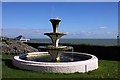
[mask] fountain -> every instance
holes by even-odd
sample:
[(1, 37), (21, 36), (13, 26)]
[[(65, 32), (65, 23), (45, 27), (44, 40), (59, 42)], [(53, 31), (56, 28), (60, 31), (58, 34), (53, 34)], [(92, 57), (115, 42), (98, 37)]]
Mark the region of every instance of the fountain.
[(50, 37), (52, 41), (53, 46), (52, 44), (52, 46), (48, 46), (43, 49), (46, 49), (48, 51), (52, 58), (51, 57), (52, 60), (51, 61), (57, 62), (55, 61), (60, 61), (60, 57), (63, 52), (63, 51), (68, 50), (73, 48), (71, 47), (63, 46), (59, 46), (58, 43), (59, 43), (59, 39), (63, 36), (67, 34), (58, 32), (58, 25), (61, 20), (57, 18), (53, 18), (55, 19), (50, 19), (51, 24), (52, 22), (53, 32), (49, 33), (44, 33), (44, 35), (46, 35)]
[(67, 50), (72, 50), (73, 48), (74, 47), (66, 46), (59, 46), (59, 39), (63, 36), (67, 34), (58, 32), (58, 28), (59, 22), (62, 20), (58, 18), (52, 18), (54, 19), (50, 19), (51, 24), (52, 22), (53, 32), (47, 33), (45, 33), (43, 34), (49, 36), (52, 41), (52, 45), (41, 47), (39, 45), (39, 49), (43, 49), (47, 51), (45, 52), (35, 52), (23, 54), (18, 55), (13, 58), (13, 65), (21, 69), (25, 69), (29, 70), (45, 72), (56, 73), (67, 73), (82, 72), (86, 72), (94, 70), (98, 68), (98, 58), (96, 56), (89, 54), (77, 52), (71, 52)]

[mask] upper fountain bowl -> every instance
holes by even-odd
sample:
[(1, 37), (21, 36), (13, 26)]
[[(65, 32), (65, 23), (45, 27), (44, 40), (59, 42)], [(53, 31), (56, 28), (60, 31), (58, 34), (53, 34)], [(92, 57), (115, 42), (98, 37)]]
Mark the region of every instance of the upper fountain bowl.
[(51, 32), (52, 33), (44, 33), (44, 35), (66, 35), (66, 33), (63, 33), (59, 32), (55, 33)]
[(61, 19), (59, 19), (57, 16), (56, 18), (52, 18), (49, 20), (60, 20), (61, 21)]
[(53, 18), (51, 19), (50, 20), (51, 24), (52, 22), (53, 31), (54, 33), (58, 32), (58, 28), (59, 22), (62, 20), (58, 18)]

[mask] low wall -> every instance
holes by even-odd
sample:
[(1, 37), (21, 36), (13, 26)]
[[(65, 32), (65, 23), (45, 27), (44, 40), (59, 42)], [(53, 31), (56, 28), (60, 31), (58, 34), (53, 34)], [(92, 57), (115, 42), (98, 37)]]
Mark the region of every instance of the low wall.
[[(65, 43), (67, 44), (62, 44), (60, 45), (68, 46), (72, 46), (75, 52), (79, 52), (91, 54), (96, 56), (100, 59), (107, 60), (119, 60), (119, 54), (120, 46), (107, 46), (93, 45), (78, 44), (69, 44)], [(51, 45), (50, 43), (25, 43), (35, 48), (38, 48), (38, 46), (42, 46)]]

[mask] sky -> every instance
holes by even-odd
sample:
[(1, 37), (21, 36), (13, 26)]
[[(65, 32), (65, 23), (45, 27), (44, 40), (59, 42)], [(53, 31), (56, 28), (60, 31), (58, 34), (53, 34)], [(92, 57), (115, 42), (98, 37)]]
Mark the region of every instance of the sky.
[(2, 2), (29, 2), (27, 1), (32, 2), (119, 2), (119, 0), (2, 0)]
[(112, 38), (116, 38), (118, 34), (118, 3), (116, 2), (3, 2), (2, 5), (2, 31), (3, 36), (9, 37), (13, 38), (19, 36), (17, 35), (22, 35), (28, 38), (49, 38), (43, 34), (46, 32), (52, 32), (52, 26), (49, 20), (52, 18), (56, 18), (57, 17), (61, 19), (58, 30), (60, 32), (64, 32), (68, 34), (62, 38), (90, 38), (94, 39), (95, 38), (99, 39), (100, 38), (107, 39)]

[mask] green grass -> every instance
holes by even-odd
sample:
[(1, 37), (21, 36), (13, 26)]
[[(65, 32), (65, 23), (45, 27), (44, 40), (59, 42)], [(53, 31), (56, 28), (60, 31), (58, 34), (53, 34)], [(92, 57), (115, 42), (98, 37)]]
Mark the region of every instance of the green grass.
[(120, 61), (103, 60), (99, 60), (99, 68), (96, 70), (86, 73), (74, 73), (70, 74), (69, 72), (69, 74), (61, 73), (62, 74), (58, 73), (54, 74), (56, 73), (44, 73), (32, 71), (23, 70), (15, 68), (12, 64), (12, 60), (10, 59), (12, 59), (14, 55), (3, 55), (2, 58), (2, 72), (3, 70), (2, 77), (5, 78), (119, 78), (118, 70), (118, 66), (120, 63)]

